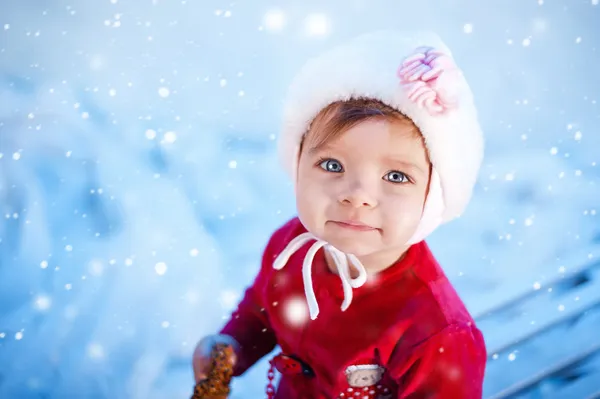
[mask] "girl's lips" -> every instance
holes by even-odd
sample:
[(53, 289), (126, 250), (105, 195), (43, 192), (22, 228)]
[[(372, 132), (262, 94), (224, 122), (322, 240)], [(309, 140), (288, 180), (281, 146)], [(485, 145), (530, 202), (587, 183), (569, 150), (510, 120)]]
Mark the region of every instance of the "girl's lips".
[(332, 221), (334, 224), (340, 227), (352, 230), (359, 231), (371, 231), (376, 230), (375, 228), (358, 221), (345, 220), (343, 221)]

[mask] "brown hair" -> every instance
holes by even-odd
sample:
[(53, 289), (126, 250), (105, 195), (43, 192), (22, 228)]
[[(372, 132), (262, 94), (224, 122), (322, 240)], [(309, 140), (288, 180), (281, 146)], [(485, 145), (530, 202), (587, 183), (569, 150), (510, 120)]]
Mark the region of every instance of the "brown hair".
[(411, 128), (409, 131), (416, 136), (422, 138), (420, 131), (413, 121), (397, 110), (389, 106), (378, 100), (361, 97), (348, 100), (335, 102), (322, 109), (313, 120), (310, 125), (301, 142), (300, 150), (301, 152), (306, 140), (311, 148), (319, 148), (339, 136), (344, 132), (364, 121), (372, 119), (382, 119), (402, 123)]

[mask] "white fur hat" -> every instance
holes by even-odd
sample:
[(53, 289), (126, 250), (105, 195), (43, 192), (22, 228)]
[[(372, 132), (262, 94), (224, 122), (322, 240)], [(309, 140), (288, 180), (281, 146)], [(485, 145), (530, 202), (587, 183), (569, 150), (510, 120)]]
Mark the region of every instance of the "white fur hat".
[(317, 57), (308, 61), (292, 82), (285, 105), (282, 131), (279, 142), (279, 153), (281, 161), (295, 183), (298, 163), (299, 146), (313, 119), (323, 108), (334, 102), (353, 98), (364, 97), (376, 99), (396, 109), (411, 119), (423, 134), (433, 167), (432, 181), (420, 227), (411, 242), (418, 242), (433, 231), (439, 224), (452, 220), (463, 212), (470, 199), (483, 157), (483, 137), (471, 91), (462, 73), (454, 61), (450, 50), (436, 34), (427, 32), (380, 31), (360, 36)]

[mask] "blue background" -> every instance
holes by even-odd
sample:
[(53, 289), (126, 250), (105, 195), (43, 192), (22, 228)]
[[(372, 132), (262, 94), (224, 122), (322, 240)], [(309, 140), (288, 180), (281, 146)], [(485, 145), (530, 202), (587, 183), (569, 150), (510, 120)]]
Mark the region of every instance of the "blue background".
[[(193, 379), (189, 362), (196, 340), (220, 327), (257, 271), (260, 254), (272, 230), (294, 215), (293, 189), (277, 163), (275, 149), (286, 86), (305, 59), (357, 34), (383, 28), (436, 30), (449, 45), (473, 87), (486, 137), (486, 157), (472, 201), (464, 217), (437, 230), (427, 241), (485, 333), (490, 355), (485, 385), (486, 398), (522, 385), (522, 397), (586, 397), (600, 390), (600, 311), (600, 184), (599, 79), (600, 7), (597, 0), (423, 0), (418, 2), (353, 0), (320, 2), (133, 0), (72, 1), (0, 0), (0, 398), (169, 398), (190, 396)], [(234, 384), (233, 398), (263, 398), (267, 368), (264, 360)]]

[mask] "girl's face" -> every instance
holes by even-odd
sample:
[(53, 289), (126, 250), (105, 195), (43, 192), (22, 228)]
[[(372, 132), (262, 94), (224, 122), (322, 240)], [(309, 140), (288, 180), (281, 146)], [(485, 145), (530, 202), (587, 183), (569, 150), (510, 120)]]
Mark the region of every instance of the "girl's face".
[(374, 259), (387, 259), (388, 265), (394, 262), (406, 249), (406, 244), (415, 231), (421, 218), (428, 187), (430, 172), (430, 164), (422, 137), (409, 124), (391, 120), (368, 119), (349, 129), (318, 148), (310, 148), (310, 140), (303, 146), (299, 160), (296, 196), (299, 217), (308, 231), (342, 251), (361, 258)]

